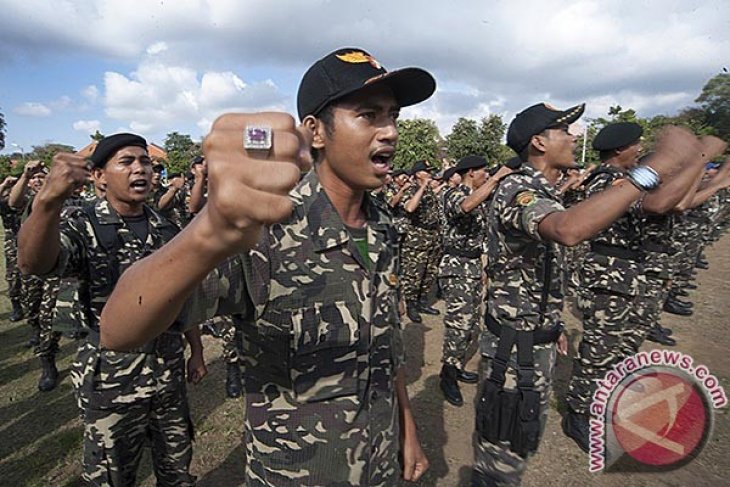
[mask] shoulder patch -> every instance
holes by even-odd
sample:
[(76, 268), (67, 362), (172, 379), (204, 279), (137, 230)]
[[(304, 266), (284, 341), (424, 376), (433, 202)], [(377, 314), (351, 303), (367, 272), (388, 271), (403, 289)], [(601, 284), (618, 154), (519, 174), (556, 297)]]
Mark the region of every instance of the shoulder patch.
[(536, 201), (535, 193), (532, 191), (523, 191), (518, 194), (515, 199), (518, 205), (526, 207), (532, 206)]

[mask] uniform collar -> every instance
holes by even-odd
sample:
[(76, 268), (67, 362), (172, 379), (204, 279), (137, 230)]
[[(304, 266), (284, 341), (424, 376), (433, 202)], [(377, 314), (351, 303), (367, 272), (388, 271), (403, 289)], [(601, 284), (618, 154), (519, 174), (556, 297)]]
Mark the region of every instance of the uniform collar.
[[(315, 169), (312, 169), (302, 180), (291, 195), (295, 205), (300, 207), (301, 214), (305, 217), (310, 235), (315, 251), (320, 251), (343, 245), (350, 240), (350, 235), (336, 210), (321, 184)], [(384, 214), (378, 210), (366, 191), (363, 202), (363, 208), (365, 212), (367, 226), (375, 231), (386, 232), (388, 220)]]
[[(123, 223), (123, 219), (113, 207), (109, 203), (105, 198), (102, 198), (97, 201), (94, 207), (95, 214), (100, 224), (105, 225), (120, 225)], [(160, 216), (150, 209), (147, 205), (143, 205), (144, 212), (151, 227), (156, 228), (164, 225), (165, 223)]]

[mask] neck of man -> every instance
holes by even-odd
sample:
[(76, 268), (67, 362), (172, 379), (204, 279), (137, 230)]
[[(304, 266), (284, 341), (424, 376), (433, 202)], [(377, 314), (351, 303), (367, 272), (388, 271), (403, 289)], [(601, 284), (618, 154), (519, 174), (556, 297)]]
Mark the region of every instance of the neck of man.
[(327, 163), (323, 161), (317, 165), (317, 173), (321, 185), (345, 225), (354, 228), (360, 228), (364, 226), (366, 222), (366, 216), (362, 206), (365, 191), (353, 188), (341, 179), (335, 174)]
[(528, 163), (535, 169), (541, 172), (551, 185), (555, 186), (561, 175), (560, 169), (551, 165), (548, 159), (543, 154), (538, 156), (530, 156), (528, 159)]
[(144, 213), (144, 202), (125, 202), (112, 197), (107, 192), (106, 198), (111, 207), (122, 217), (130, 217), (139, 216)]
[(614, 156), (602, 161), (602, 163), (616, 168), (622, 171), (625, 171), (631, 168), (635, 164), (629, 161), (625, 161), (619, 156)]

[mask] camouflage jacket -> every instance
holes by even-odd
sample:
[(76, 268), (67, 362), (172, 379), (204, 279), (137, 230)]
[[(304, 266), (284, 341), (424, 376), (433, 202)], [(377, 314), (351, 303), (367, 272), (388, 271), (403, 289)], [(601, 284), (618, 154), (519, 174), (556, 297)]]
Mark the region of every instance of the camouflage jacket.
[(181, 228), (187, 225), (192, 218), (188, 211), (188, 205), (190, 197), (190, 186), (186, 180), (182, 188), (176, 192), (171, 203), (163, 210), (159, 210), (160, 199), (167, 193), (169, 186), (163, 187), (161, 184), (151, 195), (151, 200), (150, 205), (161, 215), (174, 223)]
[(643, 271), (659, 277), (666, 278), (670, 277), (671, 271), (671, 255), (675, 252), (672, 245), (673, 237), (673, 226), (674, 216), (669, 214), (662, 215), (646, 215), (642, 234), (641, 248), (644, 256)]
[(295, 207), (289, 220), (266, 228), (259, 244), (241, 259), (231, 259), (212, 272), (188, 302), (184, 319), (191, 324), (215, 314), (240, 313), (248, 316), (243, 327), (245, 374), (247, 474), (250, 481), (263, 479), (264, 484), (279, 484), (279, 478), (295, 479), (298, 485), (393, 485), (397, 480), (398, 422), (394, 384), (396, 369), (404, 362), (400, 320), (397, 309), (398, 243), (389, 215), (366, 198), (368, 255), (373, 267), (371, 272), (319, 182), (316, 172), (312, 170), (290, 194)]
[(440, 277), (455, 276), (461, 276), (480, 279), (482, 274), (481, 257), (485, 250), (486, 220), (486, 211), (484, 203), (478, 206), (470, 212), (465, 212), (460, 205), (471, 194), (472, 190), (465, 186), (461, 185), (454, 188), (443, 188), (442, 193), (444, 224), (442, 233), (444, 252), (439, 269)]
[(78, 278), (83, 289), (80, 297), (86, 304), (88, 327), (97, 332), (101, 312), (120, 275), (135, 262), (150, 254), (172, 238), (179, 230), (170, 222), (146, 206), (144, 210), (148, 217), (149, 231), (145, 242), (140, 241), (119, 215), (105, 199), (100, 199), (92, 209), (101, 226), (113, 226), (116, 230), (119, 241), (118, 250), (113, 254), (109, 253), (96, 234), (88, 215), (82, 209), (73, 212), (61, 222), (61, 244), (57, 264), (50, 274), (63, 278)]
[(433, 231), (439, 230), (439, 210), (437, 196), (433, 191), (430, 186), (426, 188), (415, 211), (410, 213), (405, 210), (405, 206), (414, 196), (418, 190), (418, 184), (414, 184), (406, 190), (399, 204), (402, 208), (403, 213), (412, 227)]
[(558, 244), (544, 241), (538, 231), (538, 226), (544, 217), (551, 213), (564, 210), (558, 194), (541, 173), (528, 164), (523, 164), (520, 170), (505, 177), (496, 189), (488, 214), (487, 225), (487, 235), (488, 311), (497, 322), (521, 330), (532, 330), (540, 328), (551, 328), (559, 323), (563, 303), (562, 284), (562, 250)]
[(19, 211), (13, 208), (8, 204), (7, 199), (0, 200), (0, 217), (2, 220), (3, 227), (5, 231), (5, 238), (11, 238), (17, 235), (17, 233), (20, 227), (21, 219), (21, 215)]
[[(586, 255), (581, 272), (582, 285), (587, 288), (634, 296), (642, 294), (645, 282), (642, 264), (642, 228), (644, 224), (644, 217), (639, 204), (633, 204), (624, 215), (590, 241), (591, 249)], [(625, 178), (625, 172), (612, 166), (602, 165), (591, 176), (586, 184), (586, 198), (610, 188), (616, 181)]]
[(400, 188), (394, 181), (386, 186), (382, 192), (384, 200), (390, 210), (392, 216), (392, 220), (397, 232), (403, 234), (407, 233), (408, 219), (405, 214), (405, 210), (400, 202), (394, 207), (390, 207), (389, 201), (397, 194)]

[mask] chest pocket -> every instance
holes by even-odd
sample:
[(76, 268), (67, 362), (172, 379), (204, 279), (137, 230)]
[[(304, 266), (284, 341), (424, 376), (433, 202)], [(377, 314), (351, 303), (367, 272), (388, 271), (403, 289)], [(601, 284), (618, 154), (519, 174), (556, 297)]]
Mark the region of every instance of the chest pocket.
[(293, 392), (297, 400), (304, 402), (317, 402), (344, 396), (357, 395), (359, 390), (358, 383), (358, 353), (367, 353), (367, 345), (361, 342), (360, 332), (361, 312), (355, 304), (341, 301), (315, 303), (311, 306), (301, 308), (293, 312), (291, 321), (290, 374)]

